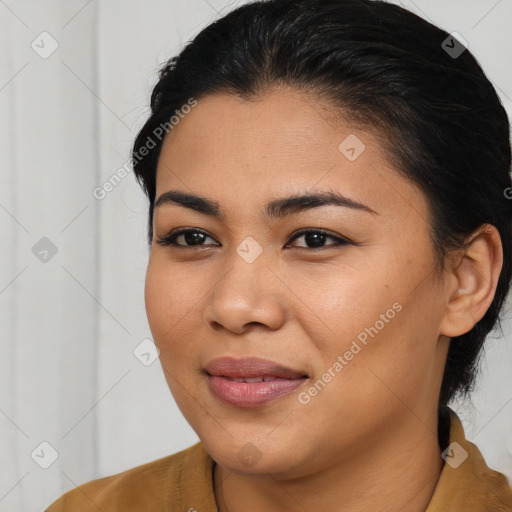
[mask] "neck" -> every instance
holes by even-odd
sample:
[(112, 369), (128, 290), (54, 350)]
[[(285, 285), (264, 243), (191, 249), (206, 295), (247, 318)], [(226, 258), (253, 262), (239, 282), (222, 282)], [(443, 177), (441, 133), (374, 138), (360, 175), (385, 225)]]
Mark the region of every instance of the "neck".
[(356, 458), (348, 460), (341, 458), (337, 463), (318, 472), (298, 478), (288, 479), (268, 474), (264, 476), (235, 473), (216, 464), (213, 471), (215, 494), (219, 512), (291, 512), (309, 510), (321, 510), (325, 512), (366, 512), (371, 509), (386, 512), (398, 512), (404, 510), (411, 512), (425, 512), (436, 487), (443, 465), (437, 432), (437, 418), (428, 426), (412, 414), (399, 428), (395, 425), (378, 440), (361, 447)]

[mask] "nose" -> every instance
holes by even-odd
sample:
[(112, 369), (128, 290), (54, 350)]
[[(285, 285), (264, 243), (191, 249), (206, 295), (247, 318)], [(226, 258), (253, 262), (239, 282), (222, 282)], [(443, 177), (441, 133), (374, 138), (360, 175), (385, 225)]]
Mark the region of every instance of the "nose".
[(215, 330), (224, 329), (236, 334), (242, 334), (256, 325), (271, 330), (276, 330), (280, 328), (286, 318), (286, 286), (276, 273), (261, 256), (250, 264), (236, 254), (228, 271), (222, 274), (210, 292), (206, 302), (205, 319), (211, 328)]

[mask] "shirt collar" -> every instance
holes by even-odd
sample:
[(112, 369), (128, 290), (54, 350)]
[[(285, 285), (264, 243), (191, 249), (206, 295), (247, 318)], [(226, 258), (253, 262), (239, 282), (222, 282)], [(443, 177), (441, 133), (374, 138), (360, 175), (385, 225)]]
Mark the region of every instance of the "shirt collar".
[(443, 511), (458, 512), (490, 512), (510, 512), (512, 508), (512, 490), (505, 475), (489, 468), (477, 446), (466, 439), (462, 423), (457, 415), (452, 409), (448, 408), (450, 416), (450, 445), (442, 452), (445, 462), (436, 487), (426, 512), (439, 512)]

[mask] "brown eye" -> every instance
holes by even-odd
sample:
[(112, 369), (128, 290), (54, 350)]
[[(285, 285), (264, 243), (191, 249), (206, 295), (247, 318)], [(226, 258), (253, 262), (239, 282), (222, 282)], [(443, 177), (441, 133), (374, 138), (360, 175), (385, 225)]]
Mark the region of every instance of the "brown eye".
[[(196, 246), (206, 246), (202, 243), (206, 239), (211, 237), (204, 232), (200, 230), (194, 229), (185, 229), (177, 232), (171, 233), (157, 239), (157, 244), (164, 246), (171, 246), (189, 248)], [(182, 240), (186, 244), (177, 243), (178, 238), (183, 237)]]
[[(336, 246), (352, 244), (352, 242), (347, 239), (335, 236), (328, 233), (322, 230), (317, 230), (309, 229), (300, 231), (292, 238), (292, 242), (293, 241), (299, 238), (304, 237), (306, 244), (310, 244), (315, 247), (298, 247), (308, 249), (325, 248), (331, 246)], [(335, 244), (330, 244), (327, 246), (323, 245), (326, 239), (330, 239), (335, 240)]]

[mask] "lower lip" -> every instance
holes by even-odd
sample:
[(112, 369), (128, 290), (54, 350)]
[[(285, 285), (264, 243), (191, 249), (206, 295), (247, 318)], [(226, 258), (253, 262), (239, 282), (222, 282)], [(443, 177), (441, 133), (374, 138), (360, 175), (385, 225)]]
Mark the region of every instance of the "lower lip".
[(288, 394), (294, 391), (305, 382), (308, 378), (291, 379), (281, 378), (277, 378), (271, 381), (266, 381), (250, 383), (244, 382), (237, 382), (221, 376), (209, 376), (210, 387), (214, 394), (223, 401), (232, 405), (240, 407), (257, 407), (265, 404), (277, 398)]

